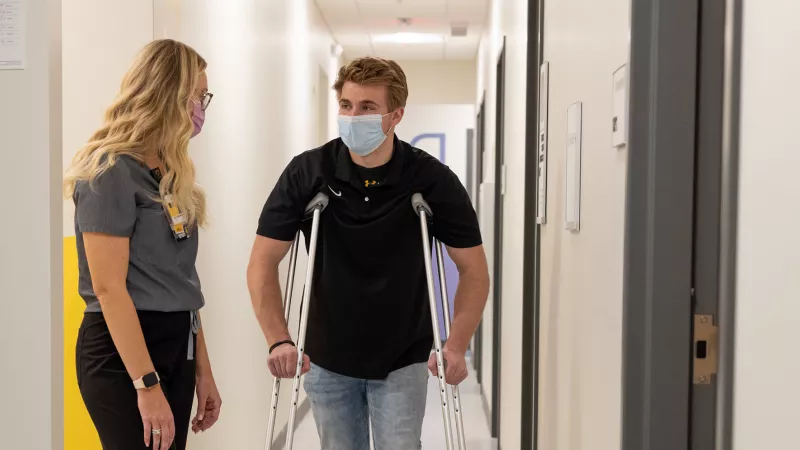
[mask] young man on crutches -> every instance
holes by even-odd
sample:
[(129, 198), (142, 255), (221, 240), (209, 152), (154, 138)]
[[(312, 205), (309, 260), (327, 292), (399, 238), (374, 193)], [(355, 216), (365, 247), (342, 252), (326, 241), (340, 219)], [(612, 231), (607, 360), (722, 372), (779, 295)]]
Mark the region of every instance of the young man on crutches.
[[(477, 218), (467, 193), (457, 176), (437, 159), (395, 137), (394, 130), (403, 117), (408, 90), (404, 71), (393, 61), (370, 57), (358, 59), (340, 69), (334, 88), (339, 100), (339, 126), (341, 138), (295, 157), (282, 174), (263, 209), (247, 275), (255, 313), (269, 345), (268, 368), (277, 379), (293, 378), (297, 387), (302, 374), (323, 450), (369, 450), (370, 423), (376, 450), (407, 450), (420, 448), (429, 369), (443, 384), (458, 385), (468, 376), (465, 353), (480, 320), (488, 294), (489, 276)], [(287, 327), (277, 268), (290, 249), (301, 229), (309, 251), (310, 266), (303, 298), (308, 320), (302, 320), (300, 338), (294, 343)], [(430, 239), (444, 244), (460, 275), (455, 297), (455, 312), (444, 349), (433, 343), (439, 329), (432, 326)], [(271, 443), (273, 426), (271, 419), (267, 448)], [(295, 260), (297, 242), (289, 259)]]

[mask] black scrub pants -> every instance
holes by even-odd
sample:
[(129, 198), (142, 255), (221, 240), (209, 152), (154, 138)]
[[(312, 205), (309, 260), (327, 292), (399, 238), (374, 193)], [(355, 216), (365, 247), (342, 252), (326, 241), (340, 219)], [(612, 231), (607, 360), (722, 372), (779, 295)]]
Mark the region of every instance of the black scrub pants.
[[(112, 339), (102, 313), (86, 313), (80, 328), (76, 349), (76, 359), (78, 382), (82, 397), (105, 450), (145, 450), (144, 429), (138, 406), (138, 396)], [(195, 389), (195, 361), (188, 359), (191, 325), (189, 312), (159, 312), (139, 311), (138, 314), (147, 347), (156, 370), (161, 378), (161, 387), (170, 405), (175, 421), (175, 439), (171, 450), (185, 450)]]

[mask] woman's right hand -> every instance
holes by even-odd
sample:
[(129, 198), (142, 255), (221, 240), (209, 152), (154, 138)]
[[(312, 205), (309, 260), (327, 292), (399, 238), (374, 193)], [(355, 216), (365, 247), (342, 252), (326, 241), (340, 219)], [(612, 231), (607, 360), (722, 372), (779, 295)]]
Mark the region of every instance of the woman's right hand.
[(157, 450), (168, 450), (172, 444), (175, 434), (174, 418), (171, 409), (159, 384), (152, 388), (145, 390), (138, 390), (138, 404), (144, 427), (144, 441), (146, 446), (150, 448), (151, 439), (153, 444), (152, 449)]

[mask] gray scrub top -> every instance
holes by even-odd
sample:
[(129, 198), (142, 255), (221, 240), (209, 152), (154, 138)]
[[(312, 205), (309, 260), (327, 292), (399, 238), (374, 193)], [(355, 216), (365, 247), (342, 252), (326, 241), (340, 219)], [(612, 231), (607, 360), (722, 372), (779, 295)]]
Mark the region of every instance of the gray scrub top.
[(179, 242), (174, 237), (162, 205), (156, 201), (159, 185), (148, 168), (131, 157), (121, 156), (109, 170), (95, 180), (90, 188), (89, 182), (80, 182), (76, 186), (73, 198), (76, 207), (75, 222), (79, 270), (79, 292), (86, 303), (86, 312), (102, 312), (94, 292), (84, 246), (83, 232), (97, 232), (130, 238), (130, 252), (127, 279), (127, 288), (137, 310), (169, 312), (198, 310), (205, 304), (195, 264), (198, 248), (198, 229), (194, 228), (189, 238)]

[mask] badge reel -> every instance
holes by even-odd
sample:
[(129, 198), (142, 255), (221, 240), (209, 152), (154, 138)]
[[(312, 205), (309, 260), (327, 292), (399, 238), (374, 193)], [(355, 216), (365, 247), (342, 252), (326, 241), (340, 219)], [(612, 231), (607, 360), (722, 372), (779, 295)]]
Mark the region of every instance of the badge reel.
[[(190, 237), (190, 235), (186, 218), (181, 212), (178, 207), (173, 201), (173, 196), (169, 194), (165, 196), (162, 204), (164, 211), (166, 217), (174, 238), (178, 242), (184, 241)], [(162, 176), (160, 170), (154, 168), (151, 172), (154, 178), (160, 183)]]
[(167, 195), (164, 199), (163, 205), (165, 212), (167, 218), (174, 237), (176, 241), (180, 242), (189, 238), (190, 234), (189, 234), (185, 215), (181, 214), (179, 208), (173, 203), (172, 195)]

